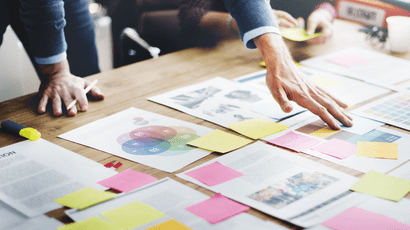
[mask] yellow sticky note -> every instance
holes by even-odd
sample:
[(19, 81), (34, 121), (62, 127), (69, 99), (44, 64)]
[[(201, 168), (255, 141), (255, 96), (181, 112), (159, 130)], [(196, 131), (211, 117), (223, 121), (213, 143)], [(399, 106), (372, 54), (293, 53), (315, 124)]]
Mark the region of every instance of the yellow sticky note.
[(56, 202), (64, 206), (81, 210), (94, 205), (113, 198), (117, 195), (116, 194), (109, 192), (101, 191), (94, 189), (90, 187), (85, 188), (60, 198), (53, 200)]
[(137, 201), (115, 209), (101, 213), (101, 215), (112, 221), (122, 227), (129, 229), (133, 229), (160, 218), (165, 217), (165, 214), (159, 211), (154, 208), (139, 201)]
[(320, 76), (315, 76), (311, 78), (311, 82), (312, 81), (318, 86), (326, 90), (329, 90), (336, 87), (343, 85), (343, 83), (336, 81), (332, 79)]
[(192, 228), (190, 228), (183, 224), (173, 219), (170, 220), (152, 227), (145, 230), (192, 230)]
[(252, 142), (251, 140), (231, 134), (217, 129), (201, 137), (187, 143), (189, 145), (204, 149), (221, 153), (225, 153), (244, 146)]
[(398, 147), (397, 143), (372, 142), (368, 142), (358, 141), (357, 144), (357, 155), (355, 156), (364, 157), (380, 158), (391, 159), (398, 159)]
[(126, 230), (116, 224), (103, 220), (98, 217), (93, 217), (89, 219), (87, 219), (82, 221), (69, 224), (59, 227), (58, 226), (58, 230)]
[(389, 200), (398, 201), (405, 196), (410, 190), (410, 181), (405, 179), (395, 177), (374, 171), (371, 171), (365, 175), (355, 184), (351, 188), (352, 191), (354, 191), (371, 195)]
[(244, 135), (253, 139), (258, 139), (281, 131), (286, 129), (288, 126), (280, 124), (265, 120), (261, 118), (253, 118), (255, 119), (251, 119), (239, 122), (233, 123), (227, 125), (228, 127), (229, 128), (243, 135)]
[(307, 31), (301, 28), (293, 27), (295, 28), (290, 28), (282, 30), (280, 32), (282, 36), (283, 37), (290, 40), (301, 42), (299, 41), (304, 41), (317, 37), (321, 35), (321, 33), (315, 33), (311, 35), (307, 35)]
[(327, 126), (323, 128), (322, 128), (311, 133), (310, 134), (310, 135), (320, 138), (324, 139), (336, 133), (342, 131), (340, 130), (334, 130)]

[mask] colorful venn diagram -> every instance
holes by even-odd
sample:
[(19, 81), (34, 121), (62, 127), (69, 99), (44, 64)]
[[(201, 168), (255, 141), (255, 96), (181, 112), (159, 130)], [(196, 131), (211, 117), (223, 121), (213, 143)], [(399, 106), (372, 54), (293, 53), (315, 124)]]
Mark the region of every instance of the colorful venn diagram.
[(137, 155), (146, 155), (169, 156), (173, 156), (183, 154), (194, 148), (190, 147), (185, 144), (199, 137), (193, 129), (185, 127), (149, 126), (138, 128), (129, 133), (125, 133), (117, 138), (117, 142), (121, 145), (123, 151), (130, 154)]

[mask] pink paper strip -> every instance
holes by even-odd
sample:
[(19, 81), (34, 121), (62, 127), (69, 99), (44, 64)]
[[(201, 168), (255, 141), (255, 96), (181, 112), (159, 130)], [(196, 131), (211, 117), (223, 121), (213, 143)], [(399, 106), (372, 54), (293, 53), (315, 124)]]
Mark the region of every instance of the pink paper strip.
[(369, 211), (356, 207), (352, 207), (343, 212), (336, 216), (322, 223), (322, 225), (328, 228), (342, 230), (351, 230), (355, 229), (366, 230), (375, 230), (398, 229), (410, 229), (410, 225), (405, 224), (401, 223), (394, 219), (386, 216)]
[(133, 190), (143, 186), (149, 184), (158, 180), (158, 179), (150, 175), (132, 170), (131, 169), (127, 169), (113, 176), (98, 182), (98, 184), (118, 190), (123, 192), (126, 193)]
[(357, 56), (350, 54), (341, 54), (339, 55), (327, 58), (325, 60), (333, 63), (348, 67), (351, 67), (363, 64), (370, 62), (370, 60)]
[(236, 178), (244, 175), (242, 173), (223, 165), (217, 161), (215, 161), (215, 162), (197, 169), (191, 171), (186, 173), (185, 174), (209, 186), (214, 186), (225, 182)]
[(320, 152), (324, 154), (332, 156), (340, 159), (344, 159), (348, 157), (349, 156), (356, 154), (356, 149), (358, 147), (354, 144), (341, 140), (335, 138), (331, 139), (331, 140), (318, 145), (311, 148), (312, 150)]
[(249, 209), (249, 207), (238, 203), (227, 198), (223, 196), (219, 193), (217, 193), (211, 198), (197, 204), (190, 206), (184, 209), (204, 219), (210, 223), (215, 224), (219, 222), (227, 219), (243, 212)]
[(290, 131), (284, 135), (274, 139), (269, 140), (268, 142), (272, 144), (280, 146), (300, 152), (313, 146), (321, 142), (323, 140), (320, 140), (310, 137), (296, 133), (292, 131)]

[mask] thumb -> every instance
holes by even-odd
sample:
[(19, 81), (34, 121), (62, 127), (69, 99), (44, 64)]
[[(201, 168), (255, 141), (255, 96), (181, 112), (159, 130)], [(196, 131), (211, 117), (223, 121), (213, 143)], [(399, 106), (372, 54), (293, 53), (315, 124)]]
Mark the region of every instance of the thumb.
[(319, 23), (318, 22), (317, 20), (308, 20), (307, 26), (307, 30), (306, 31), (308, 35), (313, 35), (316, 30), (316, 27), (317, 29)]

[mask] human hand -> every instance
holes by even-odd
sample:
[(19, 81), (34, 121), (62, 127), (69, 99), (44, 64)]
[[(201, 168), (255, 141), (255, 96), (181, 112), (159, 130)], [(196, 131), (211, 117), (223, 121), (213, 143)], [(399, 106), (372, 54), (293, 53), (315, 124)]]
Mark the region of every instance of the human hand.
[[(70, 74), (67, 59), (65, 61), (51, 65), (40, 65), (40, 68), (44, 76), (42, 79), (39, 92), (41, 98), (38, 107), (38, 111), (41, 115), (46, 112), (46, 107), (49, 101), (51, 101), (53, 109), (53, 114), (56, 116), (62, 116), (62, 101), (66, 107), (75, 99), (78, 101), (81, 111), (86, 111), (88, 108), (88, 102), (84, 90), (91, 82), (82, 78)], [(103, 99), (105, 98), (98, 87), (94, 86), (90, 91), (91, 95), (96, 98)], [(76, 116), (78, 107), (74, 106), (66, 112), (70, 116)]]
[(284, 11), (272, 9), (274, 15), (279, 26), (279, 27), (292, 28), (296, 26), (299, 26), (299, 21), (292, 16), (288, 13)]
[(311, 35), (318, 31), (322, 33), (321, 35), (315, 38), (308, 40), (307, 42), (311, 44), (322, 44), (332, 37), (333, 31), (333, 26), (332, 22), (333, 18), (332, 14), (327, 10), (325, 9), (316, 9), (316, 10), (312, 12), (309, 16), (307, 20), (307, 35)]
[(260, 36), (254, 39), (256, 45), (260, 51), (267, 67), (266, 83), (275, 100), (278, 102), (284, 112), (288, 113), (292, 111), (293, 107), (291, 101), (293, 101), (317, 115), (333, 129), (339, 130), (341, 128), (334, 118), (338, 119), (344, 126), (353, 126), (352, 118), (339, 107), (345, 108), (349, 107), (344, 103), (331, 95), (323, 89), (317, 86), (307, 78), (299, 68), (295, 65), (285, 44), (280, 36), (272, 33), (268, 33)]

